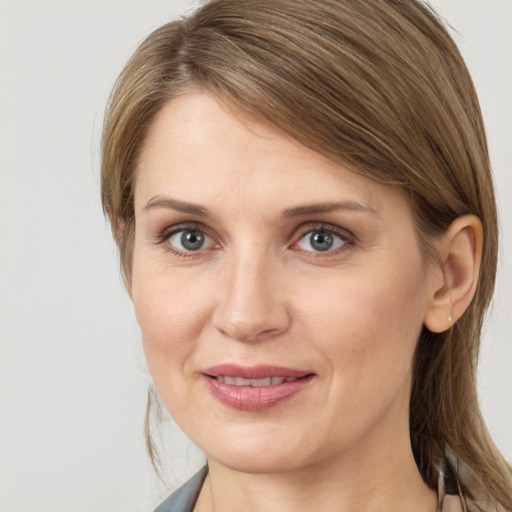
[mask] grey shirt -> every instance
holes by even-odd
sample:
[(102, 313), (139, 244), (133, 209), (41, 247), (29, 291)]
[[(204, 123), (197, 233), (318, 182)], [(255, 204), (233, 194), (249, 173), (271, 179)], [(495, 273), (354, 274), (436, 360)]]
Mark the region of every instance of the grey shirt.
[(164, 502), (160, 504), (154, 512), (192, 512), (203, 483), (208, 472), (208, 468), (205, 466), (189, 480), (168, 497)]

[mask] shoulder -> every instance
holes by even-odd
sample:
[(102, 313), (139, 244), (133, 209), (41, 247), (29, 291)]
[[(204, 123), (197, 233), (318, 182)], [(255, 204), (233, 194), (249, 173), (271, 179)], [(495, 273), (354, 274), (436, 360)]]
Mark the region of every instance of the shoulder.
[(505, 512), (505, 509), (490, 496), (482, 482), (471, 468), (448, 446), (445, 451), (446, 462), (444, 471), (440, 472), (439, 490), (440, 500), (439, 512)]
[(156, 508), (154, 512), (192, 512), (198, 495), (208, 471), (207, 467), (205, 466), (183, 485), (174, 492), (163, 502)]

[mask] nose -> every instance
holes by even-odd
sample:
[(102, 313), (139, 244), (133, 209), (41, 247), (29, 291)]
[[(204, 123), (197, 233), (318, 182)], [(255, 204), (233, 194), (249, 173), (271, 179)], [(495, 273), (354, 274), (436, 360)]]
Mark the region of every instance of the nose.
[(240, 253), (228, 259), (219, 275), (218, 299), (213, 314), (213, 326), (226, 336), (236, 341), (251, 342), (272, 338), (286, 331), (289, 327), (291, 321), (284, 289), (282, 285), (284, 278), (283, 274), (284, 270), (266, 254), (256, 254), (248, 250), (244, 255)]

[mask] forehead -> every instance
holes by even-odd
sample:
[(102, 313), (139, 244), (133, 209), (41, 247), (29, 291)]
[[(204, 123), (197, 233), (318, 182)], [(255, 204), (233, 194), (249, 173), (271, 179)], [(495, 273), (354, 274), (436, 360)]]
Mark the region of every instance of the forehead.
[(169, 195), (175, 198), (234, 206), (240, 202), (245, 208), (259, 201), (264, 208), (293, 207), (295, 203), (348, 200), (360, 202), (377, 211), (381, 210), (384, 203), (404, 199), (400, 189), (379, 184), (354, 172), (297, 142), (273, 126), (238, 115), (228, 110), (209, 94), (194, 93), (174, 98), (164, 105), (149, 130), (139, 158), (135, 190), (136, 210), (140, 210), (152, 197)]

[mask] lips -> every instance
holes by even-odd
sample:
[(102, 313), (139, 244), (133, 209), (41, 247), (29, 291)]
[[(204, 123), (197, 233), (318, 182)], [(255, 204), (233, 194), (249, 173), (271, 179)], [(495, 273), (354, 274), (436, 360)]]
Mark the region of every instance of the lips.
[(202, 375), (209, 390), (213, 397), (226, 406), (244, 411), (260, 411), (277, 405), (283, 401), (292, 397), (308, 387), (314, 377), (314, 372), (275, 366), (242, 367), (237, 365), (220, 365), (203, 370)]
[(247, 379), (242, 377), (220, 376), (216, 376), (215, 379), (226, 384), (242, 387), (246, 386), (257, 387), (271, 386), (274, 385), (281, 384), (285, 382), (292, 382), (298, 380), (299, 377), (267, 377), (260, 379)]

